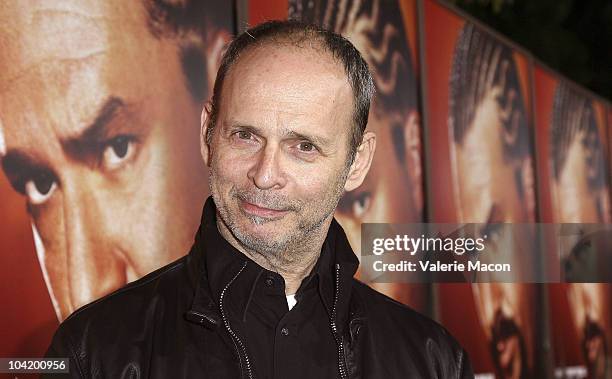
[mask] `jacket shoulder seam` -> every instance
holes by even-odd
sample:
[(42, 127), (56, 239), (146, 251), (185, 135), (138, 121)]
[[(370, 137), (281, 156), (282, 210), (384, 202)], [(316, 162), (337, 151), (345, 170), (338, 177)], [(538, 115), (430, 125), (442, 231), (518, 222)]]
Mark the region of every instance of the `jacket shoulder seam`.
[(130, 283), (125, 286), (120, 288), (115, 291), (92, 302), (87, 304), (73, 312), (73, 313), (64, 320), (64, 322), (69, 320), (79, 314), (97, 304), (109, 298), (111, 298), (133, 289), (139, 288), (157, 279), (162, 275), (174, 270), (180, 266), (184, 264), (185, 257), (182, 257), (177, 261), (156, 272), (151, 273), (144, 277), (134, 282)]

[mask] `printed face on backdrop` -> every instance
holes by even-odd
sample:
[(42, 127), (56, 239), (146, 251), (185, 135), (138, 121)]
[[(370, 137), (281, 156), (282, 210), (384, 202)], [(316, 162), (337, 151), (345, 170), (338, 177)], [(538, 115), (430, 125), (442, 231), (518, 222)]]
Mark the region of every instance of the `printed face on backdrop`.
[[(554, 178), (553, 189), (557, 199), (556, 220), (560, 223), (610, 223), (609, 187), (607, 181), (607, 165), (594, 104), (590, 99), (561, 82), (557, 87), (553, 103), (550, 134), (551, 160)], [(606, 367), (610, 337), (610, 285), (601, 283), (570, 283), (568, 287), (568, 299), (577, 334), (581, 337), (582, 351), (591, 378), (606, 378), (612, 368)]]
[(603, 138), (600, 134), (598, 122), (594, 106), (591, 100), (572, 89), (563, 82), (558, 85), (555, 94), (551, 119), (550, 138), (551, 164), (554, 176), (553, 189), (557, 199), (556, 215), (555, 219), (562, 223), (574, 222), (579, 223), (591, 222), (604, 223), (610, 222), (610, 211), (609, 188), (607, 181), (607, 167)]
[[(60, 321), (79, 307), (186, 253), (196, 229), (207, 186), (205, 169), (199, 157), (198, 126), (201, 96), (205, 95), (208, 80), (204, 50), (196, 82), (188, 82), (176, 40), (165, 34), (163, 20), (153, 20), (155, 2), (92, 1), (86, 2), (47, 1), (40, 3), (13, 2), (0, 7), (3, 24), (0, 39), (4, 58), (0, 62), (0, 122), (6, 148), (3, 152), (2, 167), (13, 187), (25, 197), (28, 211), (32, 218), (37, 251), (52, 300)], [(215, 47), (219, 49), (222, 33), (208, 40), (209, 61)], [(197, 57), (196, 49), (192, 49), (190, 57)]]
[[(342, 6), (341, 1), (306, 1), (296, 0), (289, 2), (289, 17), (319, 24), (342, 35), (353, 43), (367, 62), (375, 82), (376, 92), (371, 106), (367, 129), (377, 134), (377, 150), (371, 169), (362, 186), (343, 195), (335, 215), (345, 231), (354, 250), (360, 255), (361, 223), (402, 223), (421, 222), (423, 211), (420, 118), (417, 106), (417, 87), (416, 76), (406, 32), (408, 25), (404, 24), (399, 2), (370, 0), (351, 3), (347, 6)], [(421, 301), (411, 297), (410, 285), (398, 283), (371, 283), (373, 287), (402, 302), (416, 304)]]
[[(305, 258), (303, 251), (325, 237), (335, 209), (342, 192), (360, 185), (369, 168), (374, 146), (374, 136), (369, 131), (364, 136), (364, 143), (359, 146), (354, 161), (350, 164), (350, 137), (353, 124), (353, 93), (342, 64), (321, 48), (297, 47), (286, 44), (275, 46), (270, 43), (248, 48), (232, 66), (223, 84), (222, 96), (214, 126), (209, 125), (209, 113), (205, 109), (202, 134), (203, 157), (210, 168), (210, 188), (222, 222), (219, 228), (226, 228), (247, 251), (261, 255), (272, 264), (281, 263), (285, 269)], [(205, 139), (211, 126), (210, 143)]]
[[(525, 230), (501, 235), (495, 223), (514, 222), (534, 222), (534, 198), (533, 176), (526, 108), (512, 51), (489, 35), (480, 31), (471, 24), (466, 24), (461, 31), (455, 49), (450, 84), (449, 115), (449, 128), (454, 142), (451, 150), (454, 161), (459, 221), (485, 224), (480, 234), (487, 237), (487, 257), (493, 264), (496, 256), (512, 257), (516, 251), (531, 248), (522, 241), (531, 241)], [(480, 283), (473, 286), (477, 309), (486, 335), (489, 340), (491, 354), (499, 376), (505, 378), (517, 378), (530, 377), (532, 335), (530, 311), (533, 304), (532, 287), (524, 284), (492, 283)], [(520, 264), (515, 260), (512, 265), (517, 268)]]

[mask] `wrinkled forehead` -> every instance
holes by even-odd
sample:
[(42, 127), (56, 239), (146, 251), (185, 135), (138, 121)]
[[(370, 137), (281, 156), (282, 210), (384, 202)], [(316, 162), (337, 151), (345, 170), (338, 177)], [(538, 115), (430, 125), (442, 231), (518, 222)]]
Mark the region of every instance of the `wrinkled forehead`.
[[(328, 52), (317, 47), (287, 45), (283, 43), (265, 42), (262, 45), (247, 49), (237, 60), (229, 72), (223, 91), (231, 90), (235, 98), (245, 97), (256, 93), (263, 98), (270, 97), (269, 101), (293, 101), (297, 99), (308, 99), (312, 101), (328, 102), (341, 98), (352, 103), (352, 89), (342, 64)], [(246, 105), (240, 100), (240, 108)]]
[[(147, 27), (145, 11), (141, 1), (98, 0), (92, 1), (25, 1), (2, 2), (0, 6), (0, 47), (2, 51), (0, 62), (0, 117), (4, 142), (11, 146), (28, 136), (41, 133), (47, 127), (47, 131), (60, 129), (67, 134), (76, 133), (83, 124), (89, 122), (104, 101), (118, 88), (131, 93), (138, 90), (136, 77), (144, 76), (147, 70), (153, 70), (146, 64), (154, 61), (151, 57), (154, 41)], [(126, 76), (126, 72), (134, 73)]]
[(66, 62), (80, 60), (102, 53), (107, 47), (110, 40), (121, 40), (113, 36), (119, 33), (129, 32), (131, 28), (144, 26), (144, 10), (140, 3), (135, 1), (120, 2), (114, 1), (91, 0), (85, 1), (73, 0), (29, 1), (3, 2), (0, 8), (0, 17), (3, 21), (0, 27), (0, 46), (2, 46), (3, 58), (0, 62), (0, 80), (3, 87), (44, 63)]

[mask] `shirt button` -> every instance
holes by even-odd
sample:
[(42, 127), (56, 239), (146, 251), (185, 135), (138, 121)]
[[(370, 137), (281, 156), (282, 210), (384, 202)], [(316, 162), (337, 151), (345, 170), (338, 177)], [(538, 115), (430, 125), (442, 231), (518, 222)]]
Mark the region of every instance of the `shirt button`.
[(268, 277), (267, 279), (266, 277), (265, 283), (268, 287), (272, 287), (274, 284), (274, 279), (270, 277)]
[(283, 327), (281, 330), (281, 334), (284, 336), (288, 336), (289, 334), (289, 329), (287, 327)]

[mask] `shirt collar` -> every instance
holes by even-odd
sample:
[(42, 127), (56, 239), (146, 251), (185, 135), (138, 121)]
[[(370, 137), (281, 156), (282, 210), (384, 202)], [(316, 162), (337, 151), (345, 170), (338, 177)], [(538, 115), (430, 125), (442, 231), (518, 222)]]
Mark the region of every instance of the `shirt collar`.
[[(206, 276), (206, 280), (199, 282), (208, 286), (214, 300), (218, 304), (222, 291), (244, 265), (240, 276), (256, 285), (255, 281), (262, 277), (276, 276), (276, 280), (283, 280), (280, 275), (264, 269), (235, 248), (221, 236), (217, 226), (216, 209), (213, 199), (209, 197), (204, 206), (201, 222), (192, 253), (201, 255), (192, 261), (202, 267), (198, 271)], [(304, 279), (300, 288), (316, 278), (320, 295), (329, 313), (333, 304), (335, 285), (335, 267), (339, 264), (341, 268), (341, 279), (339, 283), (341, 292), (347, 296), (350, 286), (350, 281), (357, 270), (359, 262), (351, 248), (344, 232), (340, 225), (334, 219), (331, 224), (322, 248), (320, 256), (310, 275)], [(251, 286), (237, 286), (238, 292), (234, 292), (233, 301), (239, 309), (245, 309), (252, 294)], [(348, 296), (339, 299), (340, 307), (348, 300)]]

